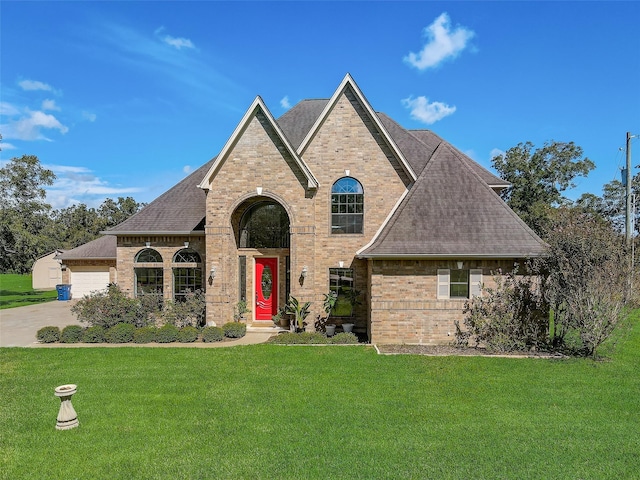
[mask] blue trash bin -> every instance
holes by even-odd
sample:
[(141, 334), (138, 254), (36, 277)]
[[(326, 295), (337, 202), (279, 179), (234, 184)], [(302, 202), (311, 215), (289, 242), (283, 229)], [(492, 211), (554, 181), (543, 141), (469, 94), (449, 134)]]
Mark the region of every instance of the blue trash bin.
[(58, 295), (58, 301), (66, 301), (70, 300), (70, 293), (71, 285), (65, 284), (57, 284), (56, 287)]

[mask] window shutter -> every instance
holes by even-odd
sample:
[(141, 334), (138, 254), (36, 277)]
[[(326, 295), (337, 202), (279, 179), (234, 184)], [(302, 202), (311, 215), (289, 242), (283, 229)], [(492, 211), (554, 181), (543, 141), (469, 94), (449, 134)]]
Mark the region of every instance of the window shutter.
[(437, 299), (450, 299), (450, 269), (437, 269)]
[(482, 269), (470, 269), (470, 299), (477, 295), (477, 297), (481, 296), (482, 284)]

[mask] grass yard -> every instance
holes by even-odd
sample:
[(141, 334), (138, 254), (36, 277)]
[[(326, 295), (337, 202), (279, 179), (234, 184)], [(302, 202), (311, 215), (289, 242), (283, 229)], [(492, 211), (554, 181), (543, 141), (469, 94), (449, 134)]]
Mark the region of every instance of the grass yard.
[[(0, 479), (48, 478), (117, 479), (235, 478), (292, 479), (312, 478), (557, 479), (638, 479), (640, 467), (640, 309), (633, 316), (633, 327), (620, 330), (616, 349), (603, 349), (611, 358), (597, 362), (586, 359), (557, 360), (460, 357), (378, 356), (372, 347), (302, 347), (263, 345), (211, 349), (179, 348), (0, 348)], [(55, 386), (76, 382), (79, 391), (72, 399), (81, 427), (67, 431), (54, 430), (60, 401), (53, 393)]]
[(8, 274), (0, 274), (0, 309), (10, 308), (57, 300), (57, 291), (37, 291), (32, 289), (32, 275)]

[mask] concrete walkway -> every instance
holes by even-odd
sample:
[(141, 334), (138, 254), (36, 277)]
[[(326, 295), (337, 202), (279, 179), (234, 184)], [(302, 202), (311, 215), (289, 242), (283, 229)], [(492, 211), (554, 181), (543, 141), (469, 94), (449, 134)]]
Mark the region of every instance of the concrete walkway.
[(46, 326), (57, 326), (61, 329), (68, 325), (82, 325), (71, 312), (73, 301), (55, 301), (22, 307), (0, 310), (0, 347), (38, 347), (42, 348), (71, 347), (121, 347), (125, 346), (136, 347), (152, 346), (157, 347), (173, 347), (210, 348), (263, 343), (273, 335), (278, 333), (281, 329), (268, 327), (254, 328), (248, 327), (246, 335), (240, 339), (211, 343), (198, 342), (185, 344), (174, 343), (168, 344), (149, 344), (145, 345), (135, 344), (43, 344), (37, 343), (36, 334), (39, 329)]

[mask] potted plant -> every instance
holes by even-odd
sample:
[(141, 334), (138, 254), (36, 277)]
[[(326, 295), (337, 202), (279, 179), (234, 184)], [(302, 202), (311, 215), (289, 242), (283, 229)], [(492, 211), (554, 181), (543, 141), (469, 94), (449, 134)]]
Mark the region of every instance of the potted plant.
[(294, 327), (297, 332), (303, 332), (305, 328), (305, 319), (310, 313), (309, 309), (312, 302), (306, 302), (302, 305), (294, 296), (290, 296), (289, 300), (285, 308), (285, 312), (294, 316), (294, 324), (292, 324), (292, 330)]
[(285, 307), (280, 307), (278, 310), (277, 314), (272, 316), (272, 320), (276, 326), (286, 328), (290, 327), (289, 326), (289, 318)]
[(333, 336), (335, 332), (336, 325), (328, 322), (333, 311), (337, 301), (337, 292), (331, 290), (328, 294), (324, 294), (323, 308), (325, 315), (318, 314), (317, 319), (315, 323), (315, 330), (317, 331), (326, 333), (327, 336)]
[[(348, 291), (348, 300), (351, 307), (351, 318), (353, 318), (355, 306), (361, 304), (358, 298), (362, 292), (353, 288)], [(354, 325), (355, 324), (351, 321), (342, 324), (343, 330), (345, 332), (352, 332)]]
[(251, 312), (251, 310), (247, 308), (247, 302), (244, 300), (240, 300), (236, 305), (234, 309), (234, 319), (236, 322), (245, 321), (245, 316), (246, 314)]

